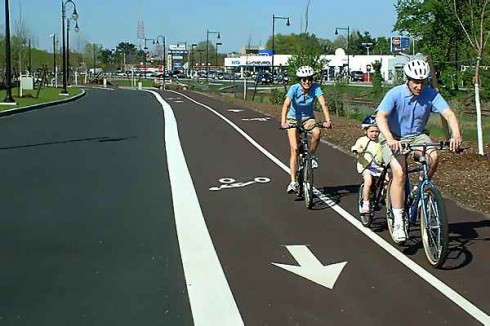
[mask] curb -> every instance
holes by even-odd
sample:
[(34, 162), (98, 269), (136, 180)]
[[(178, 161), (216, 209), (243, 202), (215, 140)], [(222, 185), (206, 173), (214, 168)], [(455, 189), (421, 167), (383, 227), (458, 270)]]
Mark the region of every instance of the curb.
[(33, 110), (57, 105), (69, 102), (74, 101), (86, 95), (86, 91), (82, 88), (81, 87), (82, 92), (81, 93), (71, 97), (61, 100), (52, 101), (43, 103), (36, 104), (28, 106), (0, 111), (0, 117), (7, 116), (19, 113), (27, 112)]

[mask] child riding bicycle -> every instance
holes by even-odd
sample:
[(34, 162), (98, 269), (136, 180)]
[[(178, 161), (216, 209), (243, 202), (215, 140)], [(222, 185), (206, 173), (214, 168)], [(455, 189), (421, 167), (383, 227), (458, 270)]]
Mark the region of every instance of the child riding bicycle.
[(362, 207), (360, 207), (360, 214), (370, 214), (370, 193), (373, 182), (373, 178), (380, 176), (383, 169), (383, 161), (382, 148), (379, 139), (380, 132), (374, 115), (369, 115), (362, 120), (362, 127), (365, 131), (365, 135), (359, 138), (351, 150), (357, 154), (357, 171), (363, 176), (364, 186), (362, 196), (363, 200)]

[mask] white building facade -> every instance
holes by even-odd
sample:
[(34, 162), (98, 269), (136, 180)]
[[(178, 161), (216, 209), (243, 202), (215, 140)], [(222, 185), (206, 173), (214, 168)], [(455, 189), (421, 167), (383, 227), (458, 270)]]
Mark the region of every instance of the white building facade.
[[(407, 57), (399, 55), (347, 55), (343, 49), (339, 48), (331, 55), (322, 55), (320, 59), (324, 59), (328, 62), (324, 67), (325, 80), (330, 81), (334, 80), (337, 76), (343, 72), (347, 72), (348, 66), (350, 71), (373, 72), (373, 63), (377, 61), (381, 61), (381, 74), (384, 80), (392, 83), (402, 71), (403, 65), (408, 61)], [(239, 57), (231, 58), (225, 58), (225, 66), (227, 70), (241, 71), (242, 77), (245, 71), (254, 71), (271, 70), (272, 62), (272, 55), (243, 55)], [(292, 55), (274, 55), (274, 65), (275, 69), (280, 70), (288, 66), (288, 61)]]

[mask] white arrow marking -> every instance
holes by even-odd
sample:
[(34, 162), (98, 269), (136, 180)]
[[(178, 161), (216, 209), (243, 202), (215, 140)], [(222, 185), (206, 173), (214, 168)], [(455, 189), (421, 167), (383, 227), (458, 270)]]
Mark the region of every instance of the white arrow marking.
[(286, 265), (287, 264), (271, 263), (274, 265), (298, 275), (325, 287), (332, 289), (335, 283), (347, 262), (343, 262), (323, 266), (306, 245), (293, 245), (291, 246), (285, 246), (298, 263), (300, 266)]
[(244, 110), (238, 109), (229, 109), (228, 112), (233, 112), (236, 113), (241, 112)]

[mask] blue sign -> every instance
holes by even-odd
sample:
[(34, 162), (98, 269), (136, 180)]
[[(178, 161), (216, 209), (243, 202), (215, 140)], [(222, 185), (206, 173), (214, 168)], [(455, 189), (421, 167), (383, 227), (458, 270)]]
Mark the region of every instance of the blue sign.
[(261, 56), (259, 55), (266, 56), (271, 56), (273, 55), (273, 51), (271, 50), (265, 49), (261, 49), (263, 50), (258, 50), (258, 55)]
[(391, 52), (396, 52), (405, 51), (409, 49), (410, 47), (410, 38), (406, 36), (393, 36), (395, 37), (391, 37)]

